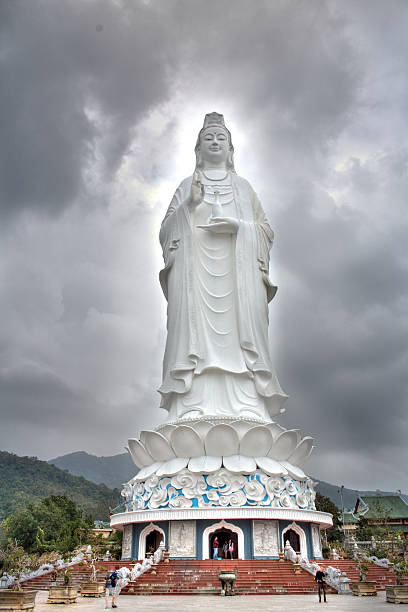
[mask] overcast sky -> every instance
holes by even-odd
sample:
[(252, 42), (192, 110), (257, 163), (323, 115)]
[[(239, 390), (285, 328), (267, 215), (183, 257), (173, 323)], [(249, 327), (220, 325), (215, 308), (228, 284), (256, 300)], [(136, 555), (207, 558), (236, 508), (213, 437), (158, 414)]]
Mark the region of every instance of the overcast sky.
[(91, 0), (1, 0), (0, 5), (1, 134), (0, 171), (0, 359), (0, 449), (45, 459), (81, 449), (102, 456), (122, 452), (128, 438), (163, 421), (158, 392), (165, 337), (165, 302), (157, 279), (162, 260), (157, 231), (176, 186), (194, 170), (194, 144), (206, 112), (222, 112), (234, 138), (236, 168), (256, 189), (276, 235), (271, 260), (271, 278), (280, 288), (270, 308), (270, 335), (273, 359), (281, 384), (290, 397), (281, 424), (315, 436), (317, 447), (305, 468), (316, 477), (355, 488), (408, 489), (408, 239), (407, 199), (408, 187), (408, 3), (404, 0)]

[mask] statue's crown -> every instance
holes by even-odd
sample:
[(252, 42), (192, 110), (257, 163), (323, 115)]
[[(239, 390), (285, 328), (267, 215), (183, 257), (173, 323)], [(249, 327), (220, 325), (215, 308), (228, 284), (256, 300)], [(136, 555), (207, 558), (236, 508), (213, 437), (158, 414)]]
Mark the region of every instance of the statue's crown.
[(213, 126), (221, 126), (225, 128), (225, 124), (223, 115), (216, 112), (212, 112), (205, 115), (204, 123), (203, 125), (203, 129)]

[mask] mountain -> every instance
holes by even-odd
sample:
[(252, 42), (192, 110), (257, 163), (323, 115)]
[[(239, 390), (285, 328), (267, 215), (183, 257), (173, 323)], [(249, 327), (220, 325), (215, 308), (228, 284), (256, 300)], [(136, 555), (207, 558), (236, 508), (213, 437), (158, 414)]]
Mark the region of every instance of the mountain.
[[(325, 496), (330, 498), (336, 505), (340, 510), (342, 507), (340, 489), (340, 485), (333, 485), (324, 481), (320, 481), (317, 479), (313, 478), (314, 481), (318, 483), (316, 487), (316, 491)], [(344, 509), (354, 509), (357, 499), (357, 492), (350, 489), (344, 488), (342, 496), (343, 496), (343, 501)]]
[[(130, 457), (128, 453), (111, 456), (99, 457), (81, 451), (58, 457), (48, 462), (68, 471), (73, 474), (82, 476), (96, 483), (103, 483), (111, 487), (119, 487), (133, 477), (137, 471), (137, 469)], [(340, 486), (331, 484), (324, 481), (320, 481), (316, 478), (311, 478), (318, 483), (316, 490), (323, 495), (330, 498), (340, 509), (342, 508), (340, 490)], [(343, 488), (343, 499), (344, 509), (354, 509), (357, 498), (357, 492), (351, 489)], [(368, 495), (374, 495), (380, 493), (377, 491), (358, 491), (359, 494)]]
[(65, 455), (49, 460), (49, 463), (62, 469), (67, 470), (72, 474), (83, 477), (95, 483), (102, 483), (112, 488), (119, 487), (124, 483), (128, 482), (138, 471), (129, 454), (125, 453), (112, 456), (100, 457), (89, 454), (83, 451), (79, 451)]
[(109, 508), (118, 505), (120, 498), (120, 490), (108, 488), (105, 484), (96, 484), (82, 477), (75, 476), (44, 461), (40, 461), (35, 457), (22, 457), (0, 450), (0, 521), (16, 510), (25, 506), (30, 502), (37, 502), (51, 494), (67, 496), (77, 503), (85, 512), (91, 514), (95, 519), (108, 520), (109, 516)]

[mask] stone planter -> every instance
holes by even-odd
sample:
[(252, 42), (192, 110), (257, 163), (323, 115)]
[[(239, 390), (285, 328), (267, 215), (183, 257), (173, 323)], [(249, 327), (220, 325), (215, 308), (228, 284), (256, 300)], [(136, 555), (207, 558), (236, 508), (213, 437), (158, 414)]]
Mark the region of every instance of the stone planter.
[(37, 591), (33, 590), (16, 591), (5, 589), (0, 591), (0, 612), (10, 612), (22, 610), (33, 610), (34, 608)]
[(352, 582), (352, 591), (353, 595), (358, 596), (377, 596), (376, 583), (375, 581), (361, 581), (357, 582)]
[(72, 586), (68, 585), (64, 586), (63, 585), (59, 586), (50, 586), (48, 599), (48, 603), (64, 604), (73, 603), (76, 601), (78, 590), (77, 586)]
[(386, 601), (390, 603), (396, 603), (394, 604), (404, 603), (408, 603), (408, 585), (388, 585), (384, 588), (386, 588)]
[(81, 584), (81, 596), (86, 597), (103, 597), (105, 594), (105, 582), (85, 582)]

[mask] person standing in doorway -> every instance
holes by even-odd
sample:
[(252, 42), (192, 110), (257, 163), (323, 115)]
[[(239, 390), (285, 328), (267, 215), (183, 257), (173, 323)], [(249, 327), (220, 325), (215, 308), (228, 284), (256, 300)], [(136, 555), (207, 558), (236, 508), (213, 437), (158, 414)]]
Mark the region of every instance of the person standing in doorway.
[[(232, 540), (230, 539), (228, 543), (228, 554), (230, 559), (233, 559), (234, 553), (234, 544)], [(227, 557), (228, 559), (228, 556)]]
[(216, 535), (213, 541), (213, 559), (218, 559), (219, 543), (217, 536)]
[(321, 595), (323, 591), (324, 601), (326, 604), (326, 589), (325, 578), (325, 574), (323, 571), (319, 570), (316, 573), (315, 578), (315, 582), (317, 582), (318, 587), (318, 591), (319, 603), (321, 603)]
[(223, 553), (223, 558), (226, 559), (228, 558), (228, 549), (229, 547), (228, 542), (226, 539), (222, 547)]

